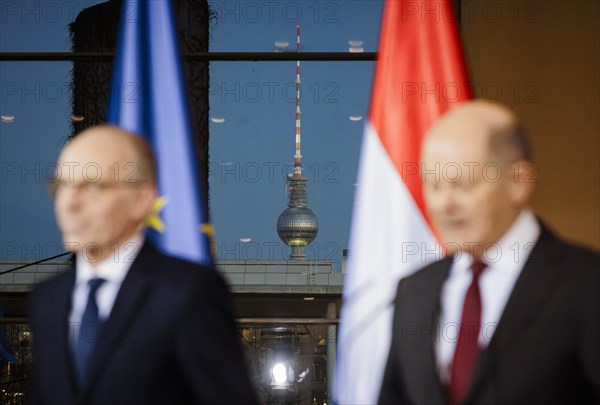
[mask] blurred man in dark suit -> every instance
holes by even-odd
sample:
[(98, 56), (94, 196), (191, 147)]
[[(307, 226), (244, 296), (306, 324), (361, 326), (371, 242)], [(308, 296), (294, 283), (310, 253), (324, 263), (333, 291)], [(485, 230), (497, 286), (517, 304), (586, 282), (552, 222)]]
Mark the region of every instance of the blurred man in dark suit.
[(522, 126), (511, 111), (497, 104), (477, 101), (456, 107), (440, 119), (427, 134), (422, 151), (422, 173), (426, 206), (434, 228), (449, 256), (400, 281), (396, 300), (392, 343), (379, 399), (380, 404), (596, 404), (600, 402), (600, 257), (597, 253), (563, 242), (535, 218), (528, 206), (535, 181), (535, 170)]
[(102, 126), (85, 130), (63, 149), (59, 159), (55, 179), (51, 184), (55, 200), (55, 211), (65, 244), (75, 255), (75, 267), (38, 286), (31, 297), (31, 319), (34, 336), (34, 374), (32, 396), (36, 404), (103, 404), (255, 404), (255, 399), (234, 325), (226, 285), (216, 270), (167, 256), (159, 252), (144, 239), (143, 223), (152, 213), (157, 194), (155, 163), (151, 149), (143, 139), (114, 127)]

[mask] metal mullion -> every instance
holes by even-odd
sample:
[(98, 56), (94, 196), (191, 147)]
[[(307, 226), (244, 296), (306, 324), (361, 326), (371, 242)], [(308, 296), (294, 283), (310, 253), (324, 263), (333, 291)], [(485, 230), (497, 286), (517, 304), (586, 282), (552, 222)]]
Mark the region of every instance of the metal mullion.
[[(377, 57), (377, 52), (350, 53), (346, 52), (302, 52), (298, 53), (294, 52), (195, 52), (182, 55), (186, 61), (295, 61), (299, 60), (304, 61), (375, 61)], [(0, 52), (0, 61), (109, 61), (114, 59), (115, 53), (110, 52)]]

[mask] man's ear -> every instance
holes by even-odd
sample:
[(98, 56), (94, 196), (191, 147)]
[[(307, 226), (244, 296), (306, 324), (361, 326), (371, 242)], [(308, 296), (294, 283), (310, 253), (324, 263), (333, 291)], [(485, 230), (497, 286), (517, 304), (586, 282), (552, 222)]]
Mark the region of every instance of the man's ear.
[(154, 203), (158, 195), (158, 192), (156, 186), (150, 183), (144, 183), (139, 186), (136, 204), (136, 213), (139, 217), (140, 221), (146, 218), (152, 211)]
[(534, 163), (524, 160), (520, 160), (515, 162), (510, 166), (509, 170), (511, 178), (510, 181), (511, 185), (510, 196), (513, 201), (519, 205), (526, 205), (534, 191), (535, 185), (537, 182), (537, 167)]

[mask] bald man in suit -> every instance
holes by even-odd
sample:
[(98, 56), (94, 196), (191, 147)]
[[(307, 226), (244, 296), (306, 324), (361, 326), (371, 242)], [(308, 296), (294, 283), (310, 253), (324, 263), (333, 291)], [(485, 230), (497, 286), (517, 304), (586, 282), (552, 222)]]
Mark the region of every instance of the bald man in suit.
[(536, 179), (528, 144), (521, 125), (512, 111), (498, 104), (478, 101), (457, 106), (440, 119), (426, 135), (422, 152), (424, 194), (427, 210), (435, 231), (443, 242), (447, 257), (400, 281), (396, 298), (392, 341), (379, 399), (380, 404), (415, 404), (423, 405), (452, 404), (508, 404), (599, 404), (600, 398), (600, 257), (597, 253), (562, 241), (534, 216), (528, 206)]
[(101, 126), (83, 131), (61, 151), (55, 180), (51, 183), (57, 220), (66, 246), (75, 254), (75, 267), (38, 286), (31, 296), (31, 321), (33, 332), (33, 382), (32, 397), (36, 405), (46, 405), (255, 404), (255, 396), (246, 368), (232, 316), (227, 288), (222, 278), (214, 268), (207, 268), (163, 254), (146, 241), (142, 232), (144, 220), (151, 214), (157, 193), (154, 157), (149, 146), (142, 138), (115, 127)]

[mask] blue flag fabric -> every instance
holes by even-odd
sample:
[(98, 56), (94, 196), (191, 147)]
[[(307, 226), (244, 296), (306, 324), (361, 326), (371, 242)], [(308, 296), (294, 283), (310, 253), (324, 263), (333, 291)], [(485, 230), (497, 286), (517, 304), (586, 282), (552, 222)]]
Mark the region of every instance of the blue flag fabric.
[(212, 266), (213, 260), (210, 252), (209, 239), (210, 228), (202, 196), (202, 185), (200, 181), (189, 115), (189, 109), (171, 1), (166, 0), (137, 0), (124, 2), (114, 68), (108, 122), (129, 131), (142, 135), (150, 142), (157, 157), (159, 193), (161, 197), (156, 203), (161, 225), (147, 230), (147, 236), (159, 249), (168, 254), (203, 265)]
[[(4, 335), (1, 329), (0, 330), (0, 360), (3, 360), (7, 362), (18, 362), (18, 359), (10, 353), (8, 346), (4, 337)], [(3, 316), (3, 308), (2, 301), (0, 301), (0, 320)]]

